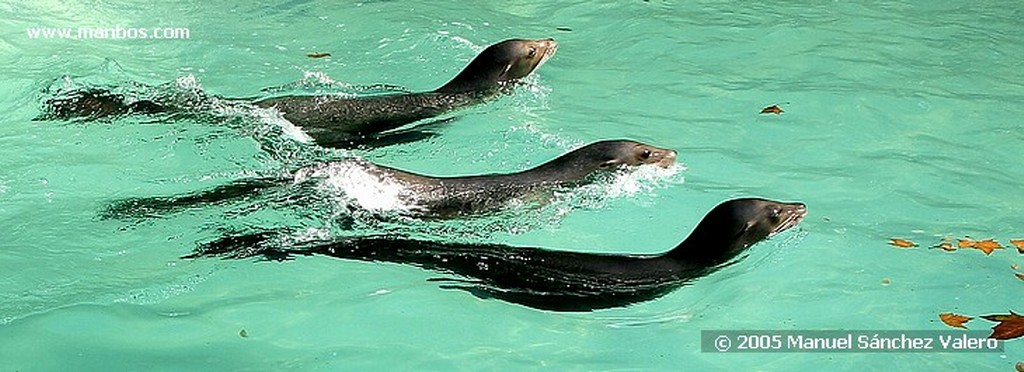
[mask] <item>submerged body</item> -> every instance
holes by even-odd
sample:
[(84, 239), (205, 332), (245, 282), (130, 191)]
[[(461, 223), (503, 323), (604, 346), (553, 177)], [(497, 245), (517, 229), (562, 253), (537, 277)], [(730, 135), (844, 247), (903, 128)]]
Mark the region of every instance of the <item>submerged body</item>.
[(665, 253), (652, 255), (598, 254), (490, 244), (457, 244), (391, 237), (360, 237), (313, 241), (287, 246), (274, 246), (273, 235), (261, 234), (224, 238), (202, 246), (188, 258), (211, 256), (239, 258), (260, 254), (279, 259), (291, 255), (324, 255), (345, 259), (401, 263), (462, 276), (467, 280), (455, 280), (447, 287), (466, 290), (483, 297), (491, 297), (540, 309), (560, 311), (584, 311), (623, 306), (660, 297), (692, 280), (708, 274), (720, 268), (752, 245), (798, 224), (807, 212), (802, 203), (783, 203), (751, 198), (727, 201), (713, 208), (680, 244)]
[[(432, 91), (413, 93), (398, 93), (359, 97), (300, 95), (268, 98), (251, 102), (258, 107), (277, 109), (291, 123), (301, 128), (320, 145), (334, 147), (349, 147), (365, 143), (369, 136), (388, 131), (422, 120), (432, 118), (483, 102), (509, 90), (513, 84), (535, 71), (555, 53), (558, 44), (552, 39), (527, 40), (523, 39), (510, 39), (490, 46), (473, 59), (459, 74), (446, 84)], [(172, 113), (187, 112), (189, 108), (174, 102), (158, 100), (142, 100), (130, 101), (123, 95), (99, 87), (66, 93), (63, 97), (46, 100), (47, 112), (41, 119), (99, 118), (133, 114)]]
[(427, 92), (423, 93), (397, 94), (365, 97), (303, 96), (289, 96), (257, 101), (256, 105), (265, 108), (272, 108), (280, 111), (286, 120), (298, 126), (319, 145), (330, 147), (346, 147), (358, 144), (364, 139), (374, 134), (398, 128), (407, 124), (435, 117), (482, 102), (493, 95), (482, 92), (468, 92), (452, 94)]
[[(390, 198), (395, 200), (389, 205), (398, 212), (426, 218), (448, 218), (497, 211), (514, 199), (527, 199), (560, 187), (579, 185), (598, 172), (616, 169), (622, 166), (635, 166), (650, 164), (667, 167), (675, 163), (677, 152), (627, 140), (610, 140), (591, 143), (531, 169), (515, 173), (446, 177), (433, 177), (375, 164), (361, 159), (348, 159), (312, 165), (299, 169), (291, 177), (245, 179), (204, 191), (178, 196), (129, 199), (113, 203), (107, 210), (107, 217), (128, 217), (151, 216), (199, 205), (221, 203), (254, 196), (260, 193), (289, 185), (320, 181), (346, 193), (365, 206)], [(360, 197), (372, 199), (363, 202)]]

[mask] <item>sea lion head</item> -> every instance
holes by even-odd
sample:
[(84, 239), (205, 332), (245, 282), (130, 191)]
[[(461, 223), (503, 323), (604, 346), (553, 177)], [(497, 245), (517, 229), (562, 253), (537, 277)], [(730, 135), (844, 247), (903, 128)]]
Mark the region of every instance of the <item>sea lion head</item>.
[(629, 140), (608, 140), (593, 143), (587, 146), (596, 149), (594, 158), (601, 160), (600, 168), (613, 168), (621, 165), (634, 166), (646, 164), (654, 164), (663, 168), (667, 168), (675, 163), (677, 156), (677, 152), (673, 150), (661, 148)]
[(676, 258), (689, 261), (706, 263), (711, 265), (726, 262), (754, 244), (771, 237), (798, 224), (806, 216), (806, 206), (802, 203), (786, 203), (757, 198), (745, 198), (726, 201), (717, 206), (705, 216), (689, 236), (669, 254)]
[(489, 46), (476, 57), (452, 80), (437, 90), (439, 92), (457, 92), (473, 90), (485, 90), (499, 87), (527, 76), (544, 64), (556, 51), (558, 44), (553, 38), (535, 40), (519, 39), (509, 39)]

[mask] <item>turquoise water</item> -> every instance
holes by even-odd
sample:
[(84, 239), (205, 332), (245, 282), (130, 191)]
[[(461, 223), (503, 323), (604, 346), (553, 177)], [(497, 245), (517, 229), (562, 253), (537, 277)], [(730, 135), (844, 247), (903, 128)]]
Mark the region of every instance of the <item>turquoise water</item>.
[[(391, 1), (339, 4), (300, 1), (256, 5), (0, 2), (0, 104), (0, 225), (6, 230), (0, 248), (0, 370), (541, 369), (565, 370), (814, 369), (1011, 370), (1024, 353), (1021, 340), (1006, 341), (1004, 353), (770, 354), (716, 354), (700, 352), (701, 329), (814, 329), (946, 330), (936, 316), (944, 311), (973, 315), (1024, 311), (1011, 265), (1024, 263), (1013, 247), (986, 256), (975, 249), (951, 253), (925, 248), (947, 237), (1024, 239), (1020, 118), (1024, 115), (1024, 41), (1019, 37), (1024, 11), (1018, 2), (884, 4), (631, 1), (600, 5), (585, 1), (475, 4)], [(591, 313), (551, 313), (437, 288), (434, 273), (411, 267), (308, 257), (285, 263), (178, 259), (225, 229), (285, 226), (334, 231), (337, 208), (326, 206), (306, 210), (270, 205), (201, 208), (165, 218), (137, 222), (99, 219), (103, 205), (120, 198), (183, 193), (321, 158), (355, 155), (401, 168), (432, 174), (465, 174), (520, 170), (592, 140), (624, 137), (678, 150), (686, 169), (669, 174), (623, 175), (537, 211), (519, 210), (512, 217), (438, 226), (414, 221), (398, 226), (361, 226), (366, 229), (408, 229), (412, 234), (599, 252), (654, 253), (673, 247), (713, 205), (728, 198), (753, 195), (807, 203), (810, 214), (798, 229), (756, 246), (745, 260), (652, 302)], [(509, 37), (554, 37), (561, 43), (557, 54), (511, 96), (467, 112), (432, 140), (354, 153), (320, 150), (289, 139), (274, 122), (221, 111), (211, 119), (124, 118), (108, 122), (33, 121), (52, 87), (141, 83), (183, 95), (196, 88), (218, 96), (252, 97), (269, 87), (309, 91), (352, 90), (347, 84), (393, 83), (414, 90), (434, 89), (456, 73), (482, 47)], [(29, 40), (26, 27), (188, 27), (188, 40)], [(923, 247), (903, 250), (885, 244), (891, 236), (915, 240)], [(779, 103), (783, 115), (759, 115), (760, 108)], [(993, 324), (977, 318), (968, 327), (985, 331)], [(330, 52), (331, 58), (309, 59), (310, 52)]]

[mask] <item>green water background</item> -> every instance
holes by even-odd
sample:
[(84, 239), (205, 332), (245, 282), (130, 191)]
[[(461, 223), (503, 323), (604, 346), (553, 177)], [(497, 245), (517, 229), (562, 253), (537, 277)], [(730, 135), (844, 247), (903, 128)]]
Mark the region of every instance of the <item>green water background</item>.
[[(701, 329), (947, 329), (936, 316), (944, 311), (975, 315), (1021, 311), (1021, 282), (1010, 267), (1024, 260), (1012, 247), (987, 256), (974, 250), (951, 253), (925, 248), (947, 237), (1024, 238), (1020, 116), (1024, 79), (1023, 7), (1016, 1), (875, 3), (828, 2), (585, 2), (443, 3), (396, 1), (331, 3), (299, 1), (257, 4), (0, 2), (0, 220), (0, 370), (538, 369), (829, 369), (1008, 370), (1024, 355), (1020, 340), (1007, 342), (1004, 354), (701, 354)], [(678, 150), (688, 170), (669, 181), (568, 213), (541, 227), (515, 220), (529, 230), (490, 234), (492, 241), (594, 252), (656, 253), (675, 245), (711, 206), (728, 198), (753, 195), (808, 203), (810, 214), (799, 230), (757, 246), (746, 260), (662, 298), (632, 307), (580, 314), (549, 313), (442, 289), (425, 280), (439, 275), (408, 266), (306, 258), (284, 264), (178, 259), (198, 242), (216, 238), (218, 227), (304, 223), (303, 219), (267, 209), (238, 220), (217, 208), (136, 224), (97, 219), (98, 210), (112, 199), (186, 192), (289, 165), (289, 156), (268, 156), (250, 135), (195, 119), (150, 126), (135, 118), (95, 123), (35, 121), (45, 89), (66, 75), (78, 83), (197, 81), (208, 94), (247, 98), (265, 88), (318, 79), (311, 72), (352, 84), (391, 83), (422, 91), (442, 84), (483, 46), (509, 37), (550, 37), (562, 46), (525, 89), (459, 119), (434, 140), (358, 154), (375, 161), (434, 174), (513, 171), (546, 160), (584, 141), (626, 137)], [(189, 27), (189, 40), (29, 40), (27, 27), (114, 27)], [(890, 236), (912, 239), (923, 247), (905, 250), (885, 245)], [(757, 115), (760, 108), (779, 103), (784, 115)], [(312, 60), (304, 54), (325, 51), (333, 57)], [(991, 324), (979, 319), (967, 325), (986, 330)]]

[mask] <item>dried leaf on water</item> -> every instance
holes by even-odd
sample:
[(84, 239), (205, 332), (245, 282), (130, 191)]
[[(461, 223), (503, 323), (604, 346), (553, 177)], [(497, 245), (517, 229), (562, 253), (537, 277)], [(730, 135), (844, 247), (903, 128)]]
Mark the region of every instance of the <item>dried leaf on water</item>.
[(773, 105), (764, 108), (759, 112), (762, 114), (774, 114), (779, 115), (784, 112), (778, 105)]
[(1011, 239), (1010, 242), (1012, 245), (1016, 247), (1019, 253), (1024, 254), (1024, 239)]
[(938, 244), (934, 246), (931, 247), (934, 248), (940, 248), (948, 252), (952, 252), (957, 250), (957, 247), (954, 247), (952, 243), (950, 238), (945, 238), (947, 239), (943, 239), (943, 241)]
[(974, 318), (952, 313), (943, 313), (939, 315), (940, 320), (947, 325), (953, 327), (966, 329), (967, 328), (964, 324)]
[(329, 53), (310, 53), (306, 55), (311, 58), (319, 58), (328, 57), (332, 55)]
[(979, 241), (976, 241), (968, 239), (958, 239), (958, 247), (963, 248), (974, 248), (983, 251), (986, 255), (990, 255), (995, 249), (1004, 249), (1004, 247), (999, 243), (992, 239), (987, 239)]
[(986, 255), (990, 255), (995, 249), (1004, 249), (1004, 247), (999, 243), (991, 239), (987, 239), (985, 240), (976, 242), (973, 247), (974, 248), (983, 251)]
[(897, 238), (891, 238), (889, 244), (897, 247), (904, 248), (910, 248), (915, 247), (918, 245), (908, 240)]
[(982, 316), (984, 319), (1000, 323), (992, 327), (993, 333), (988, 337), (993, 339), (1006, 340), (1021, 337), (1024, 333), (1024, 317), (1011, 311), (1009, 314), (999, 314)]

